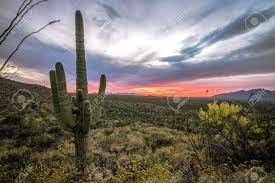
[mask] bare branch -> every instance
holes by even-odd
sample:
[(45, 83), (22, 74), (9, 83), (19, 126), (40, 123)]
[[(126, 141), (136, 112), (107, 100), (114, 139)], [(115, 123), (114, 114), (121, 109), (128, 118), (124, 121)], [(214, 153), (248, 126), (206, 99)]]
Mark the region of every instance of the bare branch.
[[(21, 9), (25, 9), (23, 8), (25, 3), (27, 0), (24, 0), (24, 1), (19, 8), (17, 12), (17, 15), (19, 15), (21, 11)], [(31, 0), (31, 1), (32, 1), (33, 0)]]
[[(19, 10), (17, 14), (19, 15), (31, 4), (33, 0), (30, 0), (23, 8), (22, 6), (22, 11), (20, 7)], [(23, 5), (25, 2), (24, 0)]]
[[(40, 4), (49, 0), (42, 0), (32, 5), (27, 9), (16, 23), (7, 31), (5, 35), (3, 35), (3, 38), (1, 35), (0, 39), (1, 38), (3, 39), (0, 41), (0, 45), (2, 45), (2, 44), (10, 34), (13, 29), (20, 23), (23, 18), (31, 9)], [(21, 14), (25, 9), (24, 9), (19, 13)], [(29, 1), (32, 2), (32, 1), (33, 0)], [(27, 6), (29, 5), (28, 3)]]
[(23, 0), (25, 1), (23, 2), (18, 10), (16, 15), (10, 23), (8, 27), (9, 28), (6, 28), (0, 36), (1, 39), (10, 29), (14, 23), (20, 15), (32, 1), (32, 0), (24, 6), (24, 5), (27, 0)]
[(52, 21), (47, 24), (38, 30), (31, 33), (24, 37), (15, 49), (6, 60), (0, 69), (0, 73), (6, 65), (14, 54), (15, 54), (20, 47), (21, 45), (26, 39), (34, 34), (38, 33), (42, 30), (46, 28), (46, 27), (55, 23), (60, 22), (60, 20), (54, 20), (56, 21)]

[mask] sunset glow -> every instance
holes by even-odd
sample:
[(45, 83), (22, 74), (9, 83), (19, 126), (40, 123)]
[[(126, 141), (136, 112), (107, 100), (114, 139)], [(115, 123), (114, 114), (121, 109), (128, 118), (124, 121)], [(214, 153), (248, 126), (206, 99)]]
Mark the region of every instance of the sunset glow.
[[(197, 86), (193, 85), (195, 86), (183, 87), (152, 87), (134, 88), (130, 90), (133, 91), (135, 93), (143, 95), (162, 96), (169, 96), (188, 97), (209, 97), (218, 94), (223, 93), (226, 91), (224, 89), (212, 87), (205, 87)], [(211, 89), (206, 89), (209, 88)]]

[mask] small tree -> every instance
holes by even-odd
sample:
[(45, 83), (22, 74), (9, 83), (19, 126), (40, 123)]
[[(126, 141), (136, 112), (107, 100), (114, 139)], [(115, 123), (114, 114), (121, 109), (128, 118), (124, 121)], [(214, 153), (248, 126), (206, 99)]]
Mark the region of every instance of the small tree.
[[(201, 139), (204, 145), (205, 149), (206, 159), (208, 162), (221, 161), (227, 161), (226, 157), (237, 163), (254, 159), (259, 159), (261, 154), (263, 154), (266, 149), (262, 148), (266, 146), (262, 143), (266, 143), (265, 138), (264, 140), (265, 129), (260, 126), (258, 122), (252, 120), (246, 115), (242, 114), (242, 107), (239, 105), (231, 104), (224, 102), (220, 104), (215, 102), (208, 104), (208, 109), (204, 111), (205, 110), (200, 109), (199, 113), (199, 117), (201, 121), (200, 127), (200, 131), (202, 135)], [(258, 145), (261, 144), (261, 147)]]

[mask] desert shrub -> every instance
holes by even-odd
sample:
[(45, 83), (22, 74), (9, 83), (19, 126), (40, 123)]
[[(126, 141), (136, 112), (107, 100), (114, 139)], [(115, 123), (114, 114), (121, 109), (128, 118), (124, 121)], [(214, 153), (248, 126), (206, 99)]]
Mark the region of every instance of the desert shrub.
[(154, 151), (158, 148), (164, 146), (169, 146), (174, 144), (175, 142), (175, 140), (171, 137), (164, 133), (165, 134), (155, 132), (153, 133), (147, 134), (144, 138), (146, 142), (147, 145)]
[(231, 182), (238, 183), (265, 183), (274, 182), (274, 175), (271, 173), (267, 173), (264, 169), (263, 167), (255, 166), (251, 164), (246, 165), (244, 164), (240, 164), (239, 166), (235, 166), (233, 169), (227, 164), (223, 164), (218, 166), (209, 165), (202, 171), (201, 171), (197, 182), (202, 183), (216, 182), (233, 183)]
[(76, 174), (76, 172), (72, 165), (70, 165), (74, 162), (64, 161), (40, 161), (40, 162), (28, 164), (18, 175), (15, 180), (16, 182), (25, 183), (34, 182), (38, 183), (49, 182), (67, 182), (71, 181), (74, 182), (72, 180)]
[(11, 114), (10, 114), (1, 120), (0, 125), (0, 138), (11, 138), (16, 135), (18, 125), (21, 123), (22, 119), (22, 117), (21, 116), (14, 113), (13, 113)]
[(98, 147), (102, 148), (105, 151), (109, 151), (114, 152), (120, 149), (122, 146), (124, 150), (131, 151), (139, 150), (139, 149), (144, 147), (145, 145), (143, 137), (139, 132), (135, 132), (133, 128), (132, 129), (133, 126), (130, 127), (120, 127), (116, 128), (112, 127), (110, 128), (106, 128), (101, 132), (99, 134), (99, 131), (96, 132), (94, 137), (98, 138), (97, 144), (97, 148)]
[(112, 182), (116, 182), (120, 183), (127, 182), (169, 182), (174, 178), (174, 174), (170, 171), (171, 168), (168, 164), (164, 163), (155, 164), (149, 159), (145, 157), (141, 160), (143, 161), (132, 160), (128, 162), (126, 166), (121, 166), (119, 165), (116, 173), (112, 178)]
[(17, 128), (16, 133), (16, 138), (15, 136), (17, 146), (31, 145), (31, 139), (35, 136), (37, 136), (43, 133), (43, 130), (40, 124), (41, 120), (40, 118), (36, 118), (30, 115), (26, 115), (21, 122)]
[(34, 146), (38, 148), (48, 148), (52, 146), (55, 141), (54, 136), (50, 135), (46, 133), (43, 133), (43, 134), (30, 138), (30, 143), (29, 145), (34, 147)]
[(29, 160), (31, 155), (31, 151), (29, 148), (25, 147), (21, 147), (14, 150), (6, 151), (1, 151), (0, 156), (0, 182), (13, 182), (13, 179), (18, 175), (19, 171), (25, 167)]
[(0, 138), (2, 139), (7, 138), (11, 138), (16, 135), (16, 127), (13, 125), (1, 125), (0, 128)]
[(112, 162), (112, 155), (108, 153), (101, 152), (99, 153), (95, 153), (93, 156), (93, 162), (94, 162), (96, 166), (101, 167), (107, 167), (108, 165), (108, 163), (109, 165), (111, 160)]
[[(260, 158), (263, 154), (269, 157), (272, 157), (266, 150), (267, 145), (270, 139), (265, 137), (266, 129), (261, 126), (258, 121), (252, 120), (251, 121), (251, 117), (242, 113), (242, 107), (238, 105), (233, 104), (229, 104), (224, 102), (220, 104), (215, 102), (208, 104), (208, 110), (200, 110), (199, 115), (201, 122), (200, 129), (202, 137), (200, 142), (204, 145), (206, 152), (206, 160), (214, 162), (227, 162), (229, 160), (235, 163), (239, 163), (256, 159), (265, 160)], [(271, 123), (271, 121), (267, 121), (267, 123)]]
[(45, 110), (42, 109), (36, 112), (27, 114), (27, 113), (23, 114), (19, 113), (13, 113), (2, 119), (0, 125), (0, 137), (3, 139), (8, 139), (15, 142), (15, 146), (19, 147), (21, 146), (36, 147), (40, 148), (44, 147), (46, 148), (51, 147), (51, 145), (61, 139), (65, 134), (63, 130), (60, 127), (58, 123), (51, 114), (50, 114)]
[(49, 127), (48, 132), (50, 134), (58, 134), (62, 133), (63, 130), (62, 129), (59, 125), (53, 125)]
[(22, 122), (22, 117), (19, 115), (15, 113), (13, 113), (9, 114), (9, 115), (5, 117), (1, 123), (1, 125), (16, 125), (20, 124), (21, 120)]
[(113, 143), (115, 139), (113, 138), (115, 138), (114, 135), (109, 135), (111, 136), (108, 136), (105, 138), (101, 140), (97, 143), (97, 146), (101, 148), (105, 151), (110, 151), (112, 143)]

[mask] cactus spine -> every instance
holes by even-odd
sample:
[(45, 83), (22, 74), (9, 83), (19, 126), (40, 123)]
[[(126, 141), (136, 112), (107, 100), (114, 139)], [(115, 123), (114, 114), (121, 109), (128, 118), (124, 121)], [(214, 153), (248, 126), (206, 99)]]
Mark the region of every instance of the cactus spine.
[(87, 153), (89, 126), (94, 122), (92, 116), (102, 110), (102, 105), (106, 88), (106, 79), (105, 75), (102, 75), (100, 80), (99, 95), (100, 100), (97, 104), (92, 106), (94, 108), (91, 108), (91, 104), (88, 98), (88, 87), (86, 65), (85, 57), (84, 34), (84, 29), (82, 16), (80, 11), (76, 11), (75, 19), (76, 31), (76, 69), (77, 79), (76, 84), (77, 89), (76, 96), (71, 99), (67, 91), (66, 80), (65, 74), (63, 66), (60, 62), (56, 63), (55, 70), (51, 70), (49, 74), (51, 87), (53, 108), (54, 108), (54, 112), (57, 118), (61, 123), (65, 130), (69, 131), (74, 133), (75, 145), (75, 154), (76, 166), (79, 171), (84, 172), (87, 165)]

